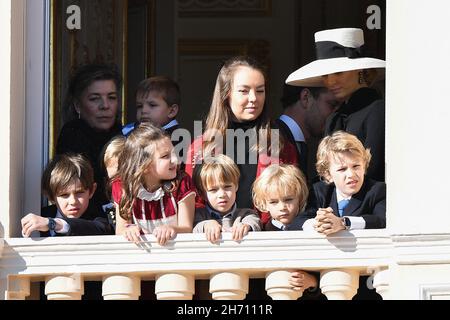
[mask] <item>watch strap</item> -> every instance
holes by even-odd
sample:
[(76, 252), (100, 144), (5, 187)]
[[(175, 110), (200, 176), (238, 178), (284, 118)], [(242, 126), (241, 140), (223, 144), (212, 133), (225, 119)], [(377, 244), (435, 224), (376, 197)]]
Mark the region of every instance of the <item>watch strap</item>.
[(55, 231), (56, 227), (56, 222), (54, 218), (48, 218), (48, 225), (49, 231)]

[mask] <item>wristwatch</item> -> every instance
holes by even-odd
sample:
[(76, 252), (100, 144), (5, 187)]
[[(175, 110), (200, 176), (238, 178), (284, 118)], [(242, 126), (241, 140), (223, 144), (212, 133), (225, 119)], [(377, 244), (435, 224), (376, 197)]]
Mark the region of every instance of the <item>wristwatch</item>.
[(346, 230), (349, 230), (351, 226), (351, 221), (348, 217), (344, 217), (342, 218), (343, 222), (344, 226), (345, 226)]
[(56, 221), (52, 218), (48, 218), (48, 225), (49, 231), (55, 231), (56, 225)]

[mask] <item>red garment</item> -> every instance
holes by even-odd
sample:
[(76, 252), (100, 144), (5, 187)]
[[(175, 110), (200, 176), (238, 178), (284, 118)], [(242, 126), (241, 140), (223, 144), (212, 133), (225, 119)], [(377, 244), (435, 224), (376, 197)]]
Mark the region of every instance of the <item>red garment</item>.
[[(139, 224), (149, 232), (152, 232), (152, 228), (159, 225), (164, 224), (169, 220), (171, 225), (175, 224), (177, 220), (177, 215), (178, 209), (174, 206), (171, 195), (177, 207), (178, 202), (182, 200), (194, 192), (195, 194), (195, 189), (191, 177), (186, 174), (181, 180), (177, 189), (171, 193), (165, 193), (160, 200), (143, 200), (136, 196), (133, 206), (133, 215)], [(119, 203), (122, 195), (122, 184), (120, 178), (117, 179), (112, 182), (112, 196), (115, 203)]]
[[(257, 167), (256, 178), (260, 175), (265, 168), (272, 164), (290, 164), (297, 165), (298, 161), (296, 148), (289, 141), (285, 140), (283, 144), (283, 148), (281, 149), (279, 158), (273, 158), (266, 154), (259, 154)], [(203, 142), (203, 136), (198, 136), (192, 143), (189, 148), (187, 153), (185, 170), (188, 175), (192, 177), (195, 165), (201, 163), (203, 156), (202, 150)], [(262, 224), (266, 224), (271, 218), (269, 213), (259, 212)], [(205, 206), (205, 201), (201, 195), (197, 194), (196, 201), (196, 208)]]

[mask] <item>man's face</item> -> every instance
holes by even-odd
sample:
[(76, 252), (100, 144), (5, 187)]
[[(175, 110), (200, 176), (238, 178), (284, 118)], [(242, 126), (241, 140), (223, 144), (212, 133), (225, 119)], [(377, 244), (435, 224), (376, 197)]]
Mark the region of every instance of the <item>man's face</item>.
[(327, 117), (337, 109), (340, 104), (331, 91), (325, 90), (327, 91), (322, 91), (316, 99), (311, 95), (311, 104), (306, 115), (306, 125), (308, 126), (312, 136), (316, 137), (320, 137), (323, 135), (325, 124)]

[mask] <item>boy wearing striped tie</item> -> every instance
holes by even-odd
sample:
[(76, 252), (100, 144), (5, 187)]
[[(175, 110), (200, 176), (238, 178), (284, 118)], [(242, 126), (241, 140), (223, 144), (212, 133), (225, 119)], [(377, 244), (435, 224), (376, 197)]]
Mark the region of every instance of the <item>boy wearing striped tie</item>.
[(342, 131), (338, 131), (324, 138), (318, 147), (316, 169), (323, 181), (314, 184), (308, 200), (307, 210), (301, 214), (301, 219), (306, 220), (303, 226), (303, 230), (309, 230), (313, 229), (324, 235), (330, 235), (343, 230), (386, 228), (386, 184), (364, 177), (371, 158), (370, 150), (365, 148), (356, 136)]

